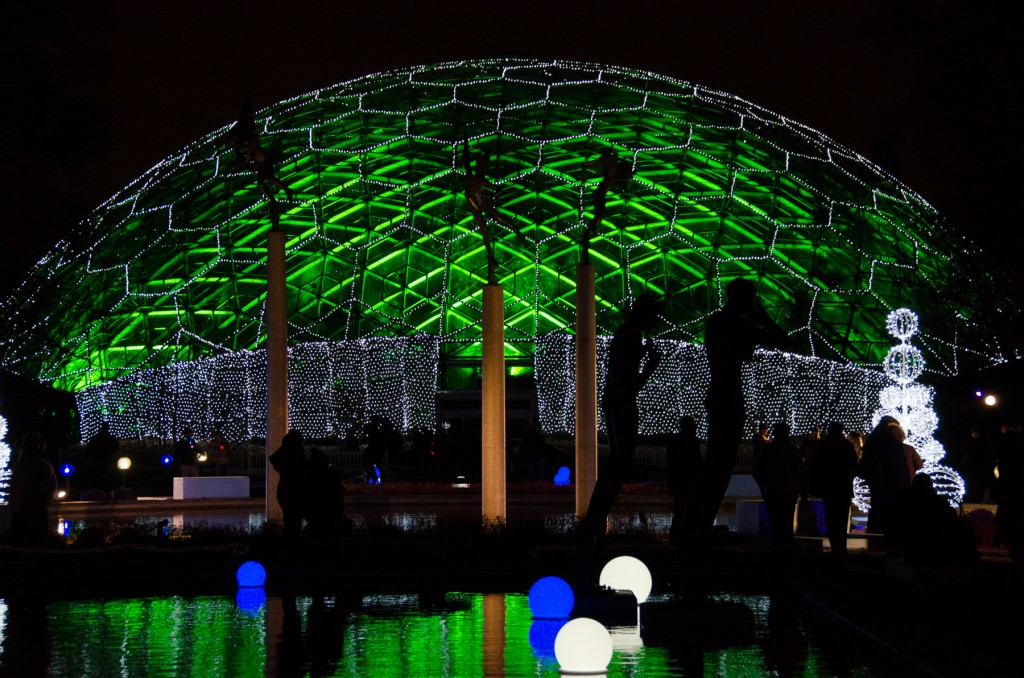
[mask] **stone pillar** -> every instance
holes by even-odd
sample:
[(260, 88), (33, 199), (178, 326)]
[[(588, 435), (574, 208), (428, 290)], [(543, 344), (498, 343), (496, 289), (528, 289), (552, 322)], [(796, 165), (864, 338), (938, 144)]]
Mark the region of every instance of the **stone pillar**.
[(504, 524), (506, 517), (506, 475), (505, 392), (503, 288), (499, 285), (486, 285), (484, 289), (483, 318), (482, 394), (482, 437), (481, 441), (482, 461), (481, 467), (482, 517), (486, 523)]
[(576, 470), (575, 485), (576, 513), (579, 518), (585, 515), (597, 480), (598, 463), (597, 416), (596, 316), (595, 305), (595, 280), (594, 265), (581, 263), (577, 268), (576, 291), (575, 381), (576, 392), (575, 447)]
[(266, 306), (267, 322), (267, 386), (268, 408), (266, 454), (266, 519), (268, 523), (283, 525), (283, 513), (276, 497), (279, 475), (269, 462), (269, 456), (279, 447), (288, 428), (288, 375), (287, 352), (287, 313), (285, 251), (285, 233), (278, 231), (271, 231), (268, 236), (268, 285)]

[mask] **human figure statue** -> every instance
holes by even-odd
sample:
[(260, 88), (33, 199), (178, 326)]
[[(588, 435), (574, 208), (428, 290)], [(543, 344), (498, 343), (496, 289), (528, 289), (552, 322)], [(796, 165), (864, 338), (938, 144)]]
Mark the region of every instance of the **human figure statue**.
[(843, 425), (839, 422), (832, 422), (827, 425), (826, 434), (810, 462), (811, 490), (821, 498), (832, 563), (840, 566), (845, 560), (847, 553), (847, 539), (850, 508), (853, 495), (853, 480), (856, 475), (858, 459), (855, 447), (843, 434)]
[(672, 440), (667, 449), (667, 481), (668, 489), (673, 501), (673, 515), (669, 533), (670, 543), (677, 544), (682, 533), (685, 510), (695, 480), (699, 473), (704, 461), (701, 443), (698, 437), (698, 428), (696, 420), (691, 416), (684, 416), (679, 419), (679, 432)]
[(283, 437), (281, 445), (268, 459), (279, 476), (276, 498), (282, 510), (285, 538), (291, 540), (297, 539), (301, 535), (303, 515), (306, 505), (307, 482), (309, 462), (305, 454), (303, 434), (293, 428)]
[(790, 345), (789, 336), (772, 321), (759, 302), (753, 284), (748, 280), (739, 277), (726, 285), (727, 302), (724, 307), (714, 312), (707, 321), (704, 338), (710, 374), (708, 394), (706, 399), (708, 434), (704, 469), (686, 510), (684, 525), (686, 535), (701, 536), (710, 534), (730, 480), (735, 463), (746, 417), (741, 374), (743, 364), (753, 358), (755, 346), (784, 348)]
[(56, 492), (57, 483), (54, 468), (47, 456), (47, 444), (43, 435), (36, 430), (26, 434), (18, 443), (19, 456), (12, 466), (9, 498), (11, 509), (10, 541), (16, 545), (43, 546), (49, 531), (49, 517), (47, 507)]
[(910, 487), (911, 479), (903, 443), (894, 436), (889, 426), (892, 423), (899, 423), (892, 417), (887, 415), (882, 417), (866, 438), (862, 452), (862, 457), (858, 467), (858, 475), (866, 481), (869, 489), (870, 505), (867, 530), (869, 533), (886, 535), (890, 528), (898, 501), (903, 493)]
[(764, 447), (752, 472), (762, 489), (768, 521), (769, 540), (774, 545), (788, 545), (794, 541), (794, 514), (801, 487), (801, 469), (802, 453), (790, 440), (790, 426), (782, 421), (773, 426), (771, 442)]
[(619, 159), (612, 150), (607, 150), (598, 158), (584, 163), (584, 168), (600, 168), (603, 174), (602, 178), (594, 192), (594, 215), (582, 238), (582, 263), (589, 264), (589, 245), (603, 220), (605, 212), (607, 196), (610, 190), (617, 184), (626, 184), (632, 179), (634, 172), (632, 162)]
[(639, 408), (637, 400), (639, 394), (659, 365), (661, 356), (648, 336), (658, 319), (658, 303), (652, 296), (640, 295), (634, 302), (627, 318), (614, 333), (609, 351), (608, 366), (602, 406), (604, 411), (610, 451), (603, 469), (599, 471), (598, 478), (585, 515), (579, 526), (578, 534), (585, 580), (589, 579), (593, 550), (604, 535), (610, 510), (625, 480), (633, 470), (633, 459), (639, 436)]
[[(491, 161), (489, 155), (483, 152), (478, 152), (474, 161), (467, 142), (463, 145), (462, 162), (463, 160), (465, 193), (475, 224), (483, 237), (488, 259), (488, 285), (498, 284), (495, 273), (496, 263), (491, 235), (487, 222), (488, 218), (492, 219), (515, 233), (525, 241), (525, 236), (515, 225), (498, 213), (496, 206), (504, 187), (497, 187), (485, 177)], [(495, 189), (492, 195), (487, 195), (490, 189)]]
[(293, 199), (293, 191), (277, 177), (273, 165), (273, 160), (269, 151), (262, 146), (254, 118), (251, 101), (244, 102), (241, 116), (234, 126), (223, 136), (224, 143), (231, 149), (238, 153), (243, 166), (252, 166), (256, 172), (258, 187), (270, 203), (272, 222), (275, 230), (279, 230), (279, 214), (276, 196), (279, 191), (284, 191), (289, 201)]

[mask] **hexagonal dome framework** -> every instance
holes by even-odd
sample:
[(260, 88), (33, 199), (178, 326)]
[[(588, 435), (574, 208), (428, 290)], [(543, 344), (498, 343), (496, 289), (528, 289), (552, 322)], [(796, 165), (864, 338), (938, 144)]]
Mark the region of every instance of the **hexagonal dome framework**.
[[(273, 155), (276, 176), (294, 192), (291, 200), (278, 193), (281, 228), (286, 232), (290, 344), (428, 333), (440, 337), (444, 366), (478, 360), (487, 255), (464, 194), (462, 145), (491, 156), (488, 179), (501, 189), (498, 212), (524, 232), (527, 243), (493, 222), (499, 281), (506, 289), (506, 332), (509, 360), (530, 362), (536, 336), (572, 332), (581, 233), (592, 218), (600, 171), (583, 165), (608, 150), (633, 165), (633, 179), (608, 193), (607, 211), (589, 250), (596, 269), (599, 333), (612, 333), (630, 299), (644, 291), (664, 298), (665, 337), (700, 341), (705, 317), (722, 304), (724, 285), (737, 276), (755, 280), (766, 307), (775, 320), (800, 339), (805, 354), (863, 364), (879, 364), (892, 342), (884, 323), (890, 309), (910, 305), (921, 315), (921, 345), (931, 370), (952, 375), (967, 361), (984, 364), (1004, 361), (1015, 349), (999, 345), (989, 320), (1017, 309), (997, 289), (973, 246), (948, 229), (928, 202), (872, 163), (810, 128), (730, 95), (652, 73), (585, 63), (505, 59), (437, 64), (372, 75), (283, 101), (255, 115), (262, 145)], [(251, 170), (223, 143), (230, 126), (208, 135), (155, 166), (102, 205), (37, 265), (23, 285), (4, 303), (8, 324), (0, 334), (0, 365), (73, 392), (131, 372), (263, 345), (268, 203)]]

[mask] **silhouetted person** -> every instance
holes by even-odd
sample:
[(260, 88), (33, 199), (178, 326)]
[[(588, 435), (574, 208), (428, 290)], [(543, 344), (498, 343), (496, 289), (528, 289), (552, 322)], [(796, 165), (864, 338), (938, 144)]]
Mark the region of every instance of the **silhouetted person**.
[(212, 475), (224, 476), (230, 474), (231, 470), (231, 449), (230, 445), (221, 431), (216, 431), (212, 440), (209, 446), (209, 458), (211, 466)]
[(49, 528), (48, 504), (53, 499), (57, 484), (54, 468), (47, 456), (47, 446), (45, 438), (36, 430), (25, 435), (18, 443), (18, 458), (12, 466), (9, 497), (11, 512), (10, 541), (17, 545), (40, 546), (45, 544)]
[(362, 456), (362, 465), (367, 484), (379, 484), (385, 457), (391, 438), (391, 426), (388, 420), (378, 417), (373, 417), (367, 427), (367, 445)]
[(832, 422), (828, 425), (826, 434), (810, 463), (810, 474), (812, 490), (821, 498), (824, 513), (826, 532), (830, 545), (833, 558), (839, 564), (845, 559), (847, 552), (847, 539), (850, 507), (853, 495), (853, 481), (857, 471), (858, 460), (856, 450), (853, 445), (843, 434), (843, 425), (838, 422)]
[(516, 226), (497, 212), (496, 205), (503, 189), (499, 186), (491, 196), (487, 192), (496, 186), (485, 177), (491, 161), (489, 155), (482, 152), (476, 154), (476, 161), (472, 159), (468, 143), (463, 146), (464, 190), (475, 224), (483, 237), (488, 259), (488, 285), (496, 284), (495, 268), (496, 264), (490, 230), (487, 223), (488, 218), (492, 219), (513, 232), (525, 240), (524, 236)]
[(293, 191), (276, 176), (271, 153), (262, 146), (254, 118), (251, 101), (245, 101), (239, 121), (222, 137), (225, 144), (237, 152), (244, 166), (252, 166), (255, 170), (259, 189), (269, 201), (273, 226), (276, 231), (279, 227), (279, 217), (276, 196), (277, 192), (283, 190), (286, 194), (289, 201), (293, 199)]
[(994, 479), (995, 458), (993, 449), (988, 440), (984, 438), (976, 428), (972, 428), (969, 441), (963, 447), (959, 467), (964, 477), (966, 486), (965, 503), (977, 503), (986, 502), (991, 499), (991, 491)]
[(918, 566), (942, 567), (971, 565), (979, 560), (973, 529), (959, 516), (946, 499), (935, 491), (931, 477), (923, 472), (914, 477), (909, 488), (898, 497), (889, 522), (888, 544), (892, 553), (902, 554), (912, 564)]
[(888, 423), (888, 431), (901, 443), (909, 476), (912, 481), (916, 474), (923, 468), (924, 464), (922, 459), (915, 448), (906, 442), (906, 434), (902, 426), (895, 422)]
[[(609, 454), (599, 474), (587, 511), (579, 527), (580, 542), (587, 548), (593, 547), (604, 534), (609, 513), (622, 485), (633, 469), (633, 459), (639, 436), (639, 408), (637, 400), (639, 394), (657, 368), (661, 357), (647, 336), (654, 326), (658, 316), (656, 299), (643, 294), (635, 300), (627, 318), (614, 333), (610, 346), (603, 403), (609, 446)], [(589, 557), (585, 555), (585, 562), (589, 565)]]
[(762, 488), (768, 522), (769, 539), (772, 544), (783, 545), (792, 543), (794, 538), (794, 514), (801, 487), (801, 452), (790, 440), (790, 428), (788, 424), (780, 422), (773, 426), (771, 442), (765, 446), (752, 473)]
[(617, 184), (627, 184), (633, 176), (633, 167), (630, 161), (620, 160), (612, 150), (606, 150), (599, 158), (584, 163), (584, 168), (601, 168), (603, 175), (602, 179), (594, 191), (594, 215), (583, 236), (582, 263), (589, 264), (589, 245), (603, 220), (606, 209), (607, 194)]
[(754, 286), (750, 281), (737, 277), (726, 286), (727, 301), (724, 307), (712, 314), (707, 321), (704, 339), (710, 373), (710, 382), (706, 401), (708, 433), (704, 470), (687, 508), (684, 526), (688, 534), (706, 534), (710, 532), (727, 489), (735, 463), (746, 417), (741, 375), (742, 365), (752, 359), (756, 346), (781, 348), (789, 345), (789, 338), (768, 316), (758, 301)]
[(82, 490), (100, 489), (107, 491), (113, 488), (117, 458), (119, 450), (119, 442), (110, 430), (109, 422), (102, 422), (97, 432), (89, 439), (84, 454), (84, 462), (81, 476)]
[(319, 447), (313, 447), (310, 452), (305, 489), (305, 495), (307, 504), (304, 514), (307, 522), (306, 531), (310, 536), (323, 539), (337, 536), (344, 530), (345, 491), (342, 477), (338, 470), (332, 468), (326, 455)]
[[(765, 446), (771, 442), (770, 427), (768, 423), (760, 423), (757, 430), (751, 440), (752, 452), (752, 466), (756, 464)], [(763, 489), (759, 485), (759, 489), (763, 497)]]
[(800, 449), (802, 458), (801, 467), (801, 481), (800, 502), (807, 502), (810, 492), (810, 464), (818, 449), (821, 442), (821, 429), (816, 425), (812, 425), (801, 441)]
[(677, 543), (682, 533), (684, 513), (695, 481), (703, 464), (703, 454), (701, 448), (701, 442), (697, 435), (698, 429), (697, 422), (693, 417), (685, 416), (680, 419), (678, 435), (674, 436), (667, 450), (667, 485), (673, 501), (673, 516), (669, 533), (670, 543)]
[(901, 494), (909, 488), (911, 480), (908, 469), (907, 458), (902, 444), (890, 431), (889, 424), (897, 421), (893, 417), (883, 416), (875, 427), (869, 434), (864, 445), (858, 473), (868, 484), (870, 505), (868, 516), (868, 532), (876, 534), (887, 534), (890, 517)]
[(301, 533), (303, 515), (306, 503), (306, 483), (308, 475), (308, 461), (305, 455), (303, 437), (300, 431), (292, 429), (283, 437), (281, 445), (268, 459), (279, 475), (276, 498), (282, 510), (285, 538), (297, 539)]
[(996, 451), (999, 475), (996, 484), (997, 509), (995, 519), (995, 532), (993, 541), (997, 546), (1001, 544), (1005, 545), (1014, 563), (1018, 565), (1024, 564), (1024, 435), (1020, 422), (1009, 425), (997, 445)]
[(181, 437), (175, 442), (174, 455), (176, 460), (180, 468), (180, 473), (182, 477), (194, 477), (198, 476), (197, 456), (199, 451), (199, 446), (190, 428), (185, 428)]
[(532, 419), (527, 423), (527, 428), (519, 443), (519, 455), (527, 470), (527, 476), (530, 481), (545, 481), (545, 462), (547, 454), (547, 443), (544, 436), (536, 422)]

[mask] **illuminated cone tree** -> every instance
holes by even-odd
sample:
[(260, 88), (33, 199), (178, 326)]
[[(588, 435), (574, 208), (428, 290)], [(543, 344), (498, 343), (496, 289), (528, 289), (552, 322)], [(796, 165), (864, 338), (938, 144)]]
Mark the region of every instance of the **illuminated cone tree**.
[[(937, 492), (946, 497), (954, 507), (958, 507), (964, 497), (965, 483), (958, 473), (940, 463), (945, 456), (945, 449), (933, 436), (938, 424), (938, 418), (932, 406), (934, 388), (916, 382), (923, 372), (925, 362), (920, 350), (908, 341), (918, 330), (918, 316), (908, 309), (903, 308), (892, 311), (888, 316), (886, 326), (890, 334), (901, 342), (889, 350), (883, 362), (884, 372), (893, 383), (883, 388), (879, 395), (880, 407), (873, 413), (872, 426), (876, 426), (883, 416), (891, 416), (899, 422), (907, 436), (906, 442), (915, 448), (925, 464), (921, 472), (930, 475)], [(855, 480), (855, 502), (860, 509), (868, 511), (870, 504), (867, 487), (861, 478)]]

